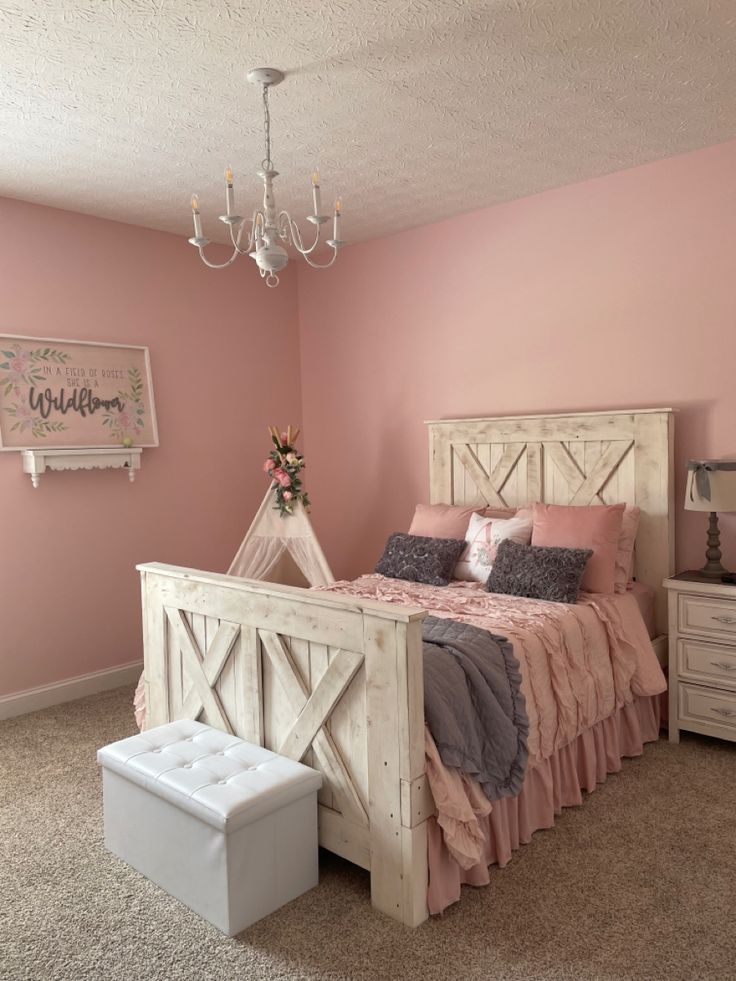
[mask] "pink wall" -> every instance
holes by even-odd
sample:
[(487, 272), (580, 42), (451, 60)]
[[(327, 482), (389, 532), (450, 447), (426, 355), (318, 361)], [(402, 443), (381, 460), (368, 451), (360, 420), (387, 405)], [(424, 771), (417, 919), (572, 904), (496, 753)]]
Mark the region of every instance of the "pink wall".
[(143, 451), (142, 471), (132, 486), (120, 471), (48, 474), (34, 491), (16, 452), (0, 453), (0, 696), (141, 658), (139, 581), (134, 564), (153, 560), (224, 571), (266, 489), (259, 468), (268, 446), (267, 423), (300, 422), (300, 390), (295, 278), (289, 269), (277, 291), (266, 289), (247, 260), (221, 273), (205, 269), (183, 238), (0, 198), (0, 273), (3, 285), (0, 330), (22, 334), (142, 344), (150, 346), (161, 447)]
[[(277, 291), (267, 291), (248, 264), (221, 272), (206, 270), (181, 238), (0, 198), (2, 294), (1, 331), (146, 344), (151, 353), (162, 446), (143, 453), (143, 469), (133, 486), (117, 471), (47, 475), (35, 492), (21, 470), (19, 453), (0, 453), (0, 695), (136, 660), (141, 653), (137, 562), (155, 560), (212, 569), (225, 569), (265, 489), (260, 470), (268, 422), (305, 424), (314, 522), (337, 574), (353, 575), (372, 567), (388, 532), (407, 527), (415, 501), (427, 499), (427, 450), (423, 418), (667, 405), (677, 407), (678, 509), (684, 460), (691, 455), (736, 455), (736, 294), (733, 269), (736, 244), (736, 141), (350, 248), (329, 274), (300, 269), (297, 290), (292, 268)], [(705, 517), (678, 511), (678, 567), (701, 565)], [(736, 566), (736, 515), (723, 519), (728, 563)]]
[[(424, 418), (665, 406), (676, 407), (678, 569), (702, 565), (706, 517), (680, 511), (686, 457), (736, 454), (736, 141), (348, 248), (328, 276), (300, 270), (299, 293), (303, 403), (315, 524), (337, 575), (353, 575), (373, 567), (388, 532), (407, 528), (416, 501), (426, 500), (428, 467)], [(723, 518), (726, 560), (736, 566), (736, 515)]]

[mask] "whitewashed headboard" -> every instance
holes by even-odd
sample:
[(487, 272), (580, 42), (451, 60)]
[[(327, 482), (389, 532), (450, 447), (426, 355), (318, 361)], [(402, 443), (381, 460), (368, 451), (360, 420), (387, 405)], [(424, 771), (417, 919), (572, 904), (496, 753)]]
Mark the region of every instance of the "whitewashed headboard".
[(661, 582), (674, 572), (674, 508), (673, 449), (674, 411), (659, 409), (435, 421), (428, 422), (430, 443), (430, 502), (435, 503), (505, 506), (521, 505), (536, 501), (559, 504), (624, 503), (641, 507), (642, 515), (636, 546), (635, 577), (657, 590), (657, 627), (662, 634), (667, 630), (666, 597)]

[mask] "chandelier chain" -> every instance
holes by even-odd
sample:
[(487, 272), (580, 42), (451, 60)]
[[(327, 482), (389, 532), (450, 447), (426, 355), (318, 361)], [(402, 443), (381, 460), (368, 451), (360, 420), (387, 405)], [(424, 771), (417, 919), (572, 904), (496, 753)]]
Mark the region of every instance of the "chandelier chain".
[(269, 103), (269, 86), (264, 83), (263, 88), (264, 131), (265, 145), (265, 157), (263, 163), (264, 170), (273, 170), (273, 165), (271, 159), (271, 142), (270, 127), (271, 125)]

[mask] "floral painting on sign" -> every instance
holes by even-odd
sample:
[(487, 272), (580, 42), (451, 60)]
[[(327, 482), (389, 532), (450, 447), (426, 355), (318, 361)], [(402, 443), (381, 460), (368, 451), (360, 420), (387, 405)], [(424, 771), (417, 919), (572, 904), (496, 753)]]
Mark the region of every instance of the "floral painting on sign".
[(147, 348), (139, 347), (0, 335), (0, 450), (47, 447), (64, 448), (154, 446), (158, 444), (152, 387)]
[(64, 432), (68, 426), (62, 421), (50, 421), (42, 416), (39, 411), (34, 412), (29, 403), (28, 393), (37, 385), (41, 385), (44, 380), (43, 367), (47, 364), (64, 365), (69, 356), (56, 349), (48, 347), (25, 348), (16, 342), (0, 352), (5, 361), (0, 362), (0, 384), (3, 384), (3, 397), (6, 402), (5, 411), (14, 421), (10, 427), (10, 432), (22, 433), (29, 431), (33, 437), (41, 439), (54, 432)]

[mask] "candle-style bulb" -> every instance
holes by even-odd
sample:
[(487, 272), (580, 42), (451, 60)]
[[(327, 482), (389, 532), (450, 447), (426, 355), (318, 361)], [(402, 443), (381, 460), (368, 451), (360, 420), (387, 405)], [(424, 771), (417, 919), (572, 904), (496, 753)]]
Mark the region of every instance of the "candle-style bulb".
[(234, 200), (233, 177), (233, 173), (232, 169), (229, 165), (225, 170), (224, 174), (226, 182), (226, 213), (227, 217), (232, 217), (234, 210)]
[(203, 238), (201, 219), (199, 208), (199, 197), (194, 193), (191, 198), (191, 207), (193, 216), (194, 234), (194, 240), (202, 240)]
[[(340, 241), (339, 229), (341, 217), (342, 201), (340, 197), (337, 197), (335, 201), (333, 221), (333, 237), (334, 242), (339, 243)], [(338, 247), (336, 244), (334, 248)]]
[(315, 170), (311, 175), (311, 179), (313, 200), (313, 213), (315, 217), (320, 217), (322, 208), (321, 205), (321, 193), (319, 181), (320, 179), (319, 171)]

